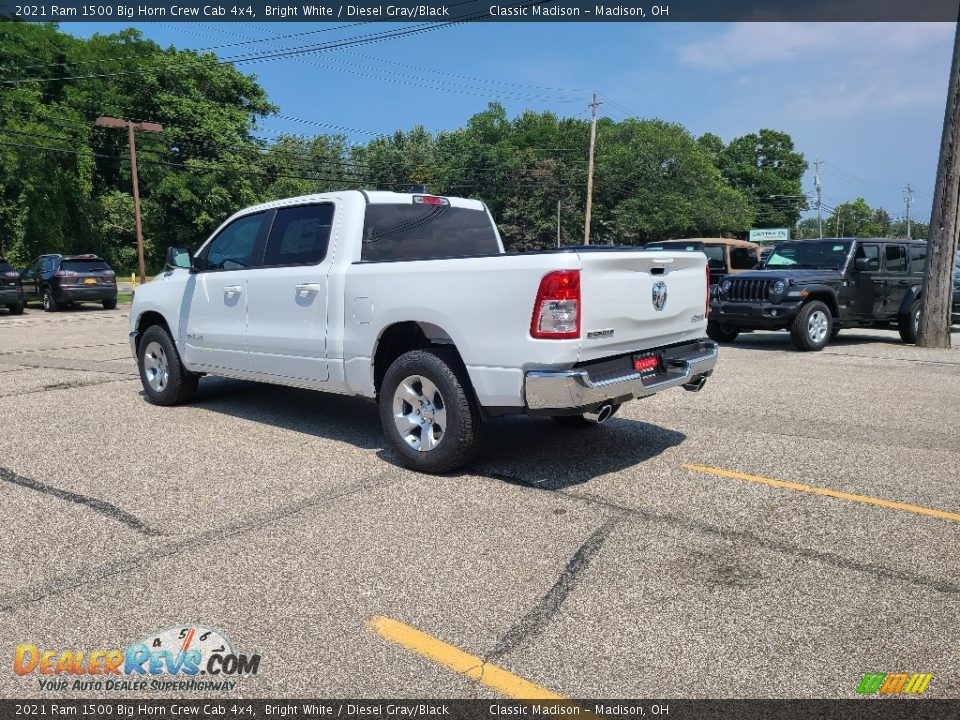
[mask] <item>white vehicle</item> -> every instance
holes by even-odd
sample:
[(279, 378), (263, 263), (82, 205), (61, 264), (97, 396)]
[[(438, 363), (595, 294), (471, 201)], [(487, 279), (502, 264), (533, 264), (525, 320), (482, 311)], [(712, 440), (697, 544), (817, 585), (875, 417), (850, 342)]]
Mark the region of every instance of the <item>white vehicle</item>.
[(137, 290), (130, 314), (130, 341), (148, 401), (162, 406), (189, 402), (202, 375), (219, 375), (377, 399), (385, 437), (405, 465), (424, 472), (445, 472), (466, 464), (475, 456), (488, 418), (508, 414), (550, 415), (562, 423), (587, 425), (606, 421), (624, 402), (676, 386), (699, 391), (717, 363), (717, 345), (705, 337), (708, 277), (703, 253), (599, 247), (566, 248), (548, 252), (506, 253), (486, 205), (476, 200), (386, 192), (346, 191), (287, 199), (251, 207), (231, 216), (191, 257), (185, 249), (169, 248), (168, 270)]

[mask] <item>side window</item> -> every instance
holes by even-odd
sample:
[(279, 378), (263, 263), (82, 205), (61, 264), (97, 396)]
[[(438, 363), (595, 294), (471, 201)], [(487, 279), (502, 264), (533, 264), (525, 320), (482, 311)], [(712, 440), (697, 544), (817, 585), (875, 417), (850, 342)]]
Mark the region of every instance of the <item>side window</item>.
[(724, 246), (718, 245), (705, 245), (703, 251), (707, 257), (709, 267), (711, 271), (727, 272), (725, 256), (725, 250)]
[(53, 259), (45, 258), (40, 261), (40, 267), (41, 273), (45, 274), (53, 271), (54, 267), (54, 263)]
[(730, 256), (731, 268), (735, 270), (740, 269), (753, 269), (757, 263), (756, 255), (752, 250), (742, 247), (731, 247), (730, 252)]
[(885, 246), (885, 268), (887, 272), (906, 272), (906, 248), (902, 245), (891, 245)]
[(879, 248), (875, 245), (858, 245), (855, 256), (855, 260), (867, 258), (867, 271), (875, 271), (879, 270)]
[(259, 263), (259, 258), (254, 258), (258, 238), (268, 213), (259, 213), (239, 218), (222, 230), (208, 245), (204, 254), (204, 270), (222, 270), (243, 269)]
[(35, 274), (39, 266), (39, 261), (35, 261), (29, 265), (24, 271), (23, 275), (25, 276), (29, 275), (31, 276)]
[(927, 249), (925, 245), (916, 245), (910, 246), (909, 253), (909, 272), (914, 273), (922, 273), (924, 270), (926, 259)]
[(309, 265), (320, 263), (326, 255), (334, 213), (334, 204), (320, 204), (278, 209), (266, 247), (264, 262), (264, 266)]

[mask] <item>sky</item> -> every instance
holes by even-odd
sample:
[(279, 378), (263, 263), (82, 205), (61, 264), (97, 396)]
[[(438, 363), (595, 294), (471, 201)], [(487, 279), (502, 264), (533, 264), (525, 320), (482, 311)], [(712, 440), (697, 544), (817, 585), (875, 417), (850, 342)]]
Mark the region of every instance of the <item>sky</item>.
[[(916, 189), (912, 217), (925, 221), (930, 216), (955, 26), (951, 23), (700, 23), (472, 23), (322, 54), (237, 65), (242, 71), (255, 74), (282, 115), (343, 127), (351, 141), (364, 142), (373, 135), (421, 125), (432, 131), (457, 128), (495, 99), (513, 116), (527, 110), (550, 110), (563, 117), (589, 118), (590, 93), (599, 92), (601, 116), (655, 118), (683, 124), (696, 136), (709, 131), (727, 141), (765, 127), (789, 133), (810, 164), (803, 191), (813, 193), (813, 160), (821, 158), (823, 200), (829, 207), (862, 196), (872, 207), (883, 206), (895, 219), (904, 216), (903, 189), (909, 181)], [(187, 23), (136, 23), (145, 37), (180, 48), (212, 48), (222, 58), (341, 39), (404, 25), (376, 23), (361, 27), (314, 23)], [(272, 116), (261, 123), (265, 132), (323, 133), (323, 128)], [(119, 31), (121, 24), (63, 23), (60, 29), (81, 36)], [(254, 39), (265, 42), (222, 48)], [(277, 37), (311, 31), (304, 37)]]

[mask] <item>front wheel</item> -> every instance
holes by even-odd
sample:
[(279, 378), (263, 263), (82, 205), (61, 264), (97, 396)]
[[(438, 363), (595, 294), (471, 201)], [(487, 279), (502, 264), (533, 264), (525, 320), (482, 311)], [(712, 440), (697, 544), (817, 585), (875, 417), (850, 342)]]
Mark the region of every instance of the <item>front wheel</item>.
[(163, 327), (155, 325), (147, 329), (140, 341), (138, 352), (138, 362), (143, 389), (147, 400), (153, 404), (163, 406), (171, 406), (185, 403), (192, 399), (198, 386), (198, 376), (186, 370), (170, 337)]
[(812, 301), (802, 307), (793, 322), (791, 329), (791, 337), (797, 349), (803, 351), (819, 351), (830, 341), (833, 325), (833, 319), (829, 307), (821, 301)]
[(905, 343), (916, 344), (919, 334), (919, 327), (922, 314), (922, 300), (916, 300), (911, 306), (909, 313), (900, 317), (898, 321), (898, 328), (901, 339)]
[(380, 388), (379, 405), (382, 428), (389, 444), (399, 456), (402, 464), (412, 469), (427, 473), (445, 473), (467, 465), (475, 456), (483, 437), (485, 425), (477, 404), (470, 392), (465, 372), (454, 356), (430, 350), (414, 350), (401, 355), (388, 369)]
[(707, 326), (707, 334), (713, 341), (726, 343), (733, 342), (738, 336), (740, 331), (736, 328), (721, 324), (713, 320), (709, 320)]

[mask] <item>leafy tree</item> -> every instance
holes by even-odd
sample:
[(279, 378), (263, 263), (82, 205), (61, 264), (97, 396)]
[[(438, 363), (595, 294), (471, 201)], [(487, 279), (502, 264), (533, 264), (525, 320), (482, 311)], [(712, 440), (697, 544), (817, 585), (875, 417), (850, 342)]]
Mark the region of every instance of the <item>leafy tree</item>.
[(799, 219), (799, 212), (807, 207), (801, 182), (808, 165), (802, 154), (795, 151), (793, 141), (787, 133), (762, 128), (758, 133), (754, 133), (735, 139), (719, 153), (718, 162), (721, 173), (733, 186), (745, 194), (756, 208), (754, 227), (793, 227)]

